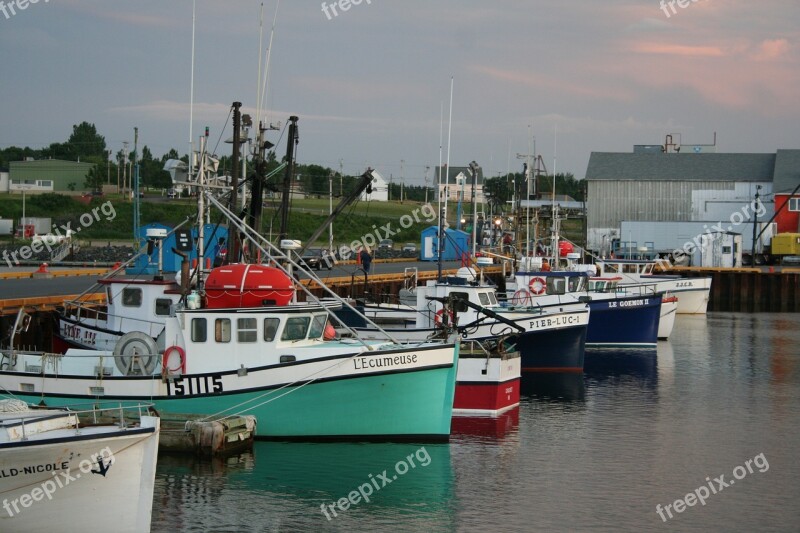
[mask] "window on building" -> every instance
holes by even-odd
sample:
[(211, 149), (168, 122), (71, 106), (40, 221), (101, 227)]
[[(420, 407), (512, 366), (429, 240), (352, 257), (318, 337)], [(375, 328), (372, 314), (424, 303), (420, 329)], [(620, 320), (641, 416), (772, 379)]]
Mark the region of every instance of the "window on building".
[(165, 298), (158, 298), (155, 302), (155, 314), (158, 316), (169, 316), (172, 303), (171, 299)]
[(253, 343), (257, 341), (258, 324), (256, 318), (237, 318), (237, 339), (239, 343)]
[(43, 187), (52, 187), (52, 180), (37, 180), (37, 185)]
[(226, 343), (230, 342), (231, 338), (231, 323), (230, 319), (216, 319), (215, 324), (215, 338), (216, 342), (222, 343)]
[(141, 307), (142, 301), (142, 290), (138, 288), (124, 288), (122, 294), (122, 302), (123, 306), (132, 307)]
[(789, 199), (788, 204), (788, 210), (792, 212), (800, 212), (800, 197), (794, 197)]
[(305, 339), (310, 323), (310, 317), (297, 317), (289, 318), (280, 339), (286, 341), (293, 341)]
[(280, 322), (280, 320), (276, 318), (264, 318), (264, 341), (269, 342), (274, 341)]
[(191, 324), (191, 338), (192, 342), (206, 342), (207, 338), (207, 324), (205, 318), (193, 318)]

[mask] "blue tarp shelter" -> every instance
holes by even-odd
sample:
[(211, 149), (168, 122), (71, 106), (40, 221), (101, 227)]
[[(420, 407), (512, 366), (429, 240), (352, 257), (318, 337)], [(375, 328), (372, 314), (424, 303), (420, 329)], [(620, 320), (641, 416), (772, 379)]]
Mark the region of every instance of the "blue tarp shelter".
[[(462, 254), (470, 252), (470, 235), (464, 231), (448, 228), (445, 232), (445, 237), (442, 248), (442, 259), (446, 261), (452, 261), (461, 259)], [(439, 242), (437, 226), (430, 226), (422, 231), (421, 236), (421, 251), (420, 258), (424, 261), (434, 261), (438, 260), (438, 250)]]

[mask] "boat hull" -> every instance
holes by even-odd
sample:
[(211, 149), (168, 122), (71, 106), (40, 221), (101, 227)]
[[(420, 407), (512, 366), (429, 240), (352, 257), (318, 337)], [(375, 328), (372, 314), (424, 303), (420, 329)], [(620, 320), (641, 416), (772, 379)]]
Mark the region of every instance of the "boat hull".
[(590, 304), (591, 316), (587, 333), (586, 343), (587, 347), (655, 347), (657, 343), (659, 322), (661, 311), (661, 295), (654, 296), (605, 299), (593, 299)]
[(519, 405), (520, 391), (521, 360), (518, 354), (514, 353), (507, 357), (460, 357), (458, 365), (457, 380), (453, 410), (453, 416), (468, 416), (473, 415), (496, 416)]
[(510, 342), (516, 342), (516, 346), (522, 355), (522, 371), (526, 373), (537, 372), (583, 372), (585, 349), (588, 337), (588, 332), (594, 320), (594, 311), (591, 311), (588, 326), (584, 325), (550, 330), (515, 336)]
[(152, 504), (159, 435), (159, 420), (153, 417), (142, 417), (142, 427), (138, 429), (126, 429), (105, 433), (91, 433), (81, 429), (82, 434), (60, 437), (47, 440), (11, 443), (0, 446), (0, 492), (7, 507), (0, 510), (0, 530), (7, 533), (39, 531), (122, 532), (145, 532), (150, 530)]
[(707, 308), (710, 297), (710, 292), (712, 277), (667, 279), (657, 276), (641, 276), (642, 282), (657, 282), (657, 291), (667, 292), (678, 297), (678, 301), (677, 314), (707, 314)]
[(679, 305), (679, 299), (673, 298), (664, 298), (662, 302), (658, 331), (658, 339), (668, 339), (673, 331), (675, 319), (677, 313), (677, 309)]
[[(445, 441), (449, 436), (456, 376), (457, 349), (450, 344), (414, 349), (370, 351), (239, 371), (188, 375), (164, 381), (160, 375), (144, 377), (89, 377), (0, 371), (0, 385), (9, 390), (23, 390), (22, 383), (35, 388), (35, 393), (16, 393), (19, 398), (32, 403), (44, 402), (50, 406), (62, 406), (101, 399), (105, 401), (148, 401), (163, 413), (207, 415), (211, 418), (236, 414), (256, 415), (257, 423), (256, 438), (318, 440), (416, 440)], [(88, 396), (85, 391), (93, 391), (96, 395)]]

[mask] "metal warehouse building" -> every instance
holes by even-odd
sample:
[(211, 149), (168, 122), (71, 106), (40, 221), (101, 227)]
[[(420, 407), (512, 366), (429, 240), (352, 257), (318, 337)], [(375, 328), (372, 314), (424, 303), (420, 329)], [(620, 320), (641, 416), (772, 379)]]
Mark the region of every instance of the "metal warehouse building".
[(800, 150), (779, 150), (775, 153), (682, 153), (640, 150), (631, 153), (615, 153), (595, 152), (591, 154), (586, 174), (587, 186), (587, 248), (600, 253), (607, 253), (613, 240), (626, 240), (620, 229), (623, 221), (686, 222), (728, 222), (735, 213), (744, 213), (744, 222), (736, 231), (747, 232), (755, 196), (758, 191), (767, 212), (758, 222), (768, 220), (774, 213), (774, 191), (773, 184), (778, 170), (780, 185), (785, 190), (792, 184), (800, 184), (800, 169), (794, 170), (795, 177), (785, 180), (786, 169), (800, 160)]
[(14, 193), (24, 189), (28, 192), (64, 192), (72, 190), (80, 191), (85, 189), (84, 183), (88, 172), (96, 165), (89, 163), (51, 159), (41, 160), (11, 161), (9, 165), (9, 176), (8, 189), (0, 191)]

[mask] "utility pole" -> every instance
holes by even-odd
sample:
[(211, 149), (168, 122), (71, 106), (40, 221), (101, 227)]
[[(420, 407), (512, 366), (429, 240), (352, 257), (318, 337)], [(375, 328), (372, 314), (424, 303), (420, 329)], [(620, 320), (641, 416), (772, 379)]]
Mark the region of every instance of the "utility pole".
[(756, 189), (755, 200), (755, 207), (753, 225), (752, 251), (751, 254), (751, 266), (756, 266), (755, 258), (757, 251), (757, 239), (756, 235), (758, 223), (758, 211), (761, 185), (757, 185)]
[(134, 197), (133, 201), (134, 205), (133, 214), (133, 227), (135, 249), (139, 249), (139, 225), (140, 221), (139, 204), (139, 175), (138, 152), (138, 127), (134, 127), (134, 152), (133, 157), (135, 170), (133, 180), (133, 191)]
[(425, 185), (425, 203), (427, 206), (428, 200), (428, 172), (430, 168), (430, 166), (426, 166), (425, 169), (424, 181)]
[(400, 179), (401, 184), (400, 199), (400, 203), (402, 204), (403, 203), (404, 183), (404, 161), (405, 160), (401, 159), (400, 164), (400, 174), (401, 172)]
[(339, 197), (341, 198), (343, 195), (343, 159), (339, 159), (339, 170), (340, 186)]
[(128, 148), (129, 142), (125, 141), (123, 143), (123, 166), (122, 185), (123, 199), (124, 197), (125, 191), (127, 188), (127, 176), (126, 176), (128, 169), (128, 159), (129, 155)]
[[(332, 219), (333, 208), (332, 204), (333, 194), (333, 181), (334, 173), (332, 171), (329, 178), (329, 215)], [(329, 246), (328, 250), (332, 255), (333, 251), (333, 222), (331, 221), (329, 228)]]

